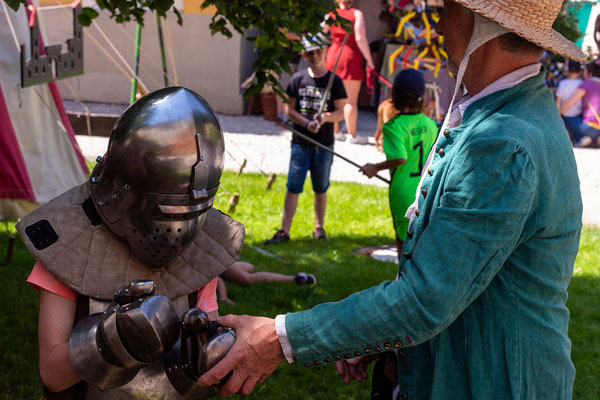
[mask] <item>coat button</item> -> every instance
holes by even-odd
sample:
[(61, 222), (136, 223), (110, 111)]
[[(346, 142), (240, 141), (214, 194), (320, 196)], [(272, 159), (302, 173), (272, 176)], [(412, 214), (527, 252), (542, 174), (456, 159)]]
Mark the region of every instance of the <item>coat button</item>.
[(407, 236), (410, 238), (414, 237), (413, 236), (413, 232), (409, 231), (407, 231)]
[(403, 252), (405, 253), (402, 253), (402, 256), (408, 260), (412, 258), (411, 254), (407, 252)]
[(405, 357), (405, 353), (403, 351), (399, 351), (401, 352), (398, 352), (398, 356), (402, 359), (406, 358)]
[(328, 363), (331, 362), (331, 358), (327, 357), (323, 360)]
[(395, 340), (394, 343), (394, 347), (399, 348), (403, 345), (402, 344), (399, 340)]
[(450, 132), (449, 129), (445, 129), (443, 133), (443, 134), (445, 137), (449, 137), (450, 136)]
[(445, 155), (444, 154), (444, 150), (445, 149), (441, 148), (438, 150), (438, 154), (441, 156)]
[(420, 213), (420, 212), (417, 208), (415, 211), (415, 215), (418, 217)]
[(371, 353), (371, 349), (367, 348), (366, 348), (362, 351), (366, 354), (367, 354)]
[(390, 350), (392, 346), (391, 347), (390, 343), (386, 342), (384, 344), (384, 349), (386, 350)]
[(361, 355), (361, 352), (357, 351), (356, 351), (353, 353), (355, 357), (356, 355), (357, 357)]
[(432, 170), (429, 168), (428, 167), (427, 172), (431, 177), (433, 174), (433, 170)]
[(425, 198), (427, 194), (427, 190), (426, 189), (422, 189), (421, 192), (421, 193)]
[(342, 356), (340, 355), (335, 355), (334, 358), (334, 360), (338, 361), (342, 359)]
[(306, 363), (305, 362), (304, 367), (310, 367), (311, 365), (311, 363)]

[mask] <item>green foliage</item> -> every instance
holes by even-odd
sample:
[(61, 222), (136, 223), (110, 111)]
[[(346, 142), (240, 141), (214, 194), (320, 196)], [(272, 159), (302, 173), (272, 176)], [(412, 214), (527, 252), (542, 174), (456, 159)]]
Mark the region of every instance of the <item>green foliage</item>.
[[(290, 283), (265, 283), (244, 287), (231, 283), (227, 284), (229, 297), (237, 303), (234, 307), (220, 302), (220, 314), (229, 313), (274, 316), (280, 313), (302, 310), (323, 302), (339, 300), (355, 292), (395, 277), (395, 264), (379, 262), (352, 252), (361, 247), (394, 242), (392, 223), (389, 211), (386, 189), (351, 183), (333, 182), (328, 192), (328, 207), (325, 225), (329, 240), (323, 243), (314, 241), (311, 236), (314, 221), (313, 194), (308, 181), (300, 197), (298, 211), (293, 223), (290, 243), (266, 247), (261, 242), (271, 236), (280, 225), (286, 178), (278, 175), (271, 191), (265, 191), (266, 177), (254, 174), (243, 174), (238, 177), (232, 172), (225, 172), (215, 207), (227, 212), (229, 193), (240, 193), (240, 201), (233, 216), (247, 227), (245, 243), (260, 247), (277, 255), (287, 263), (263, 255), (248, 246), (244, 247), (241, 259), (253, 263), (258, 271), (273, 271), (291, 275), (301, 271), (315, 274), (318, 280), (317, 287), (303, 287)], [(0, 298), (4, 311), (0, 316), (0, 400), (41, 399), (40, 383), (37, 368), (37, 321), (38, 295), (24, 282), (35, 261), (19, 239), (13, 261), (9, 264), (3, 263), (8, 239), (4, 225), (0, 224)], [(600, 345), (597, 339), (600, 334), (600, 261), (600, 230), (584, 229), (569, 295), (568, 305), (571, 311), (570, 335), (573, 345), (572, 357), (577, 369), (574, 399), (600, 399)], [(254, 393), (247, 397), (238, 396), (233, 398), (252, 400), (369, 399), (370, 383), (344, 385), (332, 365), (304, 368), (294, 364), (284, 364), (264, 383), (257, 386)], [(8, 228), (14, 234), (13, 223)]]
[(578, 27), (578, 21), (574, 11), (581, 6), (576, 3), (565, 0), (563, 4), (562, 8), (558, 16), (553, 25), (553, 28), (560, 33), (565, 37), (570, 40), (574, 42), (578, 40), (582, 35)]

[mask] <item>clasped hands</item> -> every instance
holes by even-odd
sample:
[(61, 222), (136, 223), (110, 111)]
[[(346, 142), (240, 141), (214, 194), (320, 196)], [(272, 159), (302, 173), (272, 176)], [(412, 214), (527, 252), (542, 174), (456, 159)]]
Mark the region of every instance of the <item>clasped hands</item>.
[[(236, 394), (250, 395), (257, 383), (263, 383), (285, 359), (277, 336), (274, 319), (244, 315), (226, 315), (217, 319), (218, 325), (232, 327), (236, 332), (236, 341), (225, 357), (220, 362), (199, 378), (198, 383), (204, 386), (214, 385), (231, 373), (223, 385), (215, 389), (216, 393), (223, 398)], [(348, 385), (353, 378), (359, 382), (368, 379), (367, 365), (380, 355), (358, 357), (353, 359), (336, 362), (336, 368), (343, 381)]]

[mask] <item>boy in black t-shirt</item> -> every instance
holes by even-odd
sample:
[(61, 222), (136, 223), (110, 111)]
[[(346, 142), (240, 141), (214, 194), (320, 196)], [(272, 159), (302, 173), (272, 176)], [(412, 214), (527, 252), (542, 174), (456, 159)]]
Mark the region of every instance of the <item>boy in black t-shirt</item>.
[[(300, 71), (293, 75), (287, 90), (289, 104), (285, 104), (284, 111), (294, 123), (294, 128), (332, 149), (334, 144), (333, 123), (343, 119), (343, 107), (347, 98), (341, 78), (335, 76), (319, 122), (316, 118), (331, 74), (324, 66), (326, 50), (320, 37), (311, 40), (305, 39), (303, 43), (306, 50), (303, 55), (309, 64), (308, 69)], [(298, 202), (298, 196), (302, 192), (307, 172), (311, 171), (311, 179), (314, 192), (315, 226), (312, 236), (318, 240), (327, 240), (323, 227), (327, 198), (326, 192), (329, 186), (329, 178), (333, 155), (295, 135), (292, 137), (291, 155), (281, 228), (264, 244), (275, 244), (290, 241), (289, 233)]]

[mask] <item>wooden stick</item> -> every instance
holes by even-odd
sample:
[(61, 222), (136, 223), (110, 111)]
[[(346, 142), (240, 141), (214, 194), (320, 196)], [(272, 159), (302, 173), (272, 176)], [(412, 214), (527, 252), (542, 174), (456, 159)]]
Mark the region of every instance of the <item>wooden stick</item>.
[(247, 163), (247, 161), (248, 160), (244, 159), (239, 168), (236, 174), (236, 176), (238, 176), (242, 174), (243, 170), (245, 167)]
[(274, 182), (276, 180), (277, 174), (274, 173), (269, 176), (269, 177), (265, 190), (269, 190), (271, 189)]
[(281, 262), (287, 264), (289, 264), (289, 262), (281, 257), (267, 251), (259, 247), (251, 245), (252, 244), (245, 243), (245, 245), (266, 256), (276, 259)]
[(229, 206), (228, 213), (234, 213), (240, 197), (239, 193), (235, 192), (230, 198), (229, 202)]

